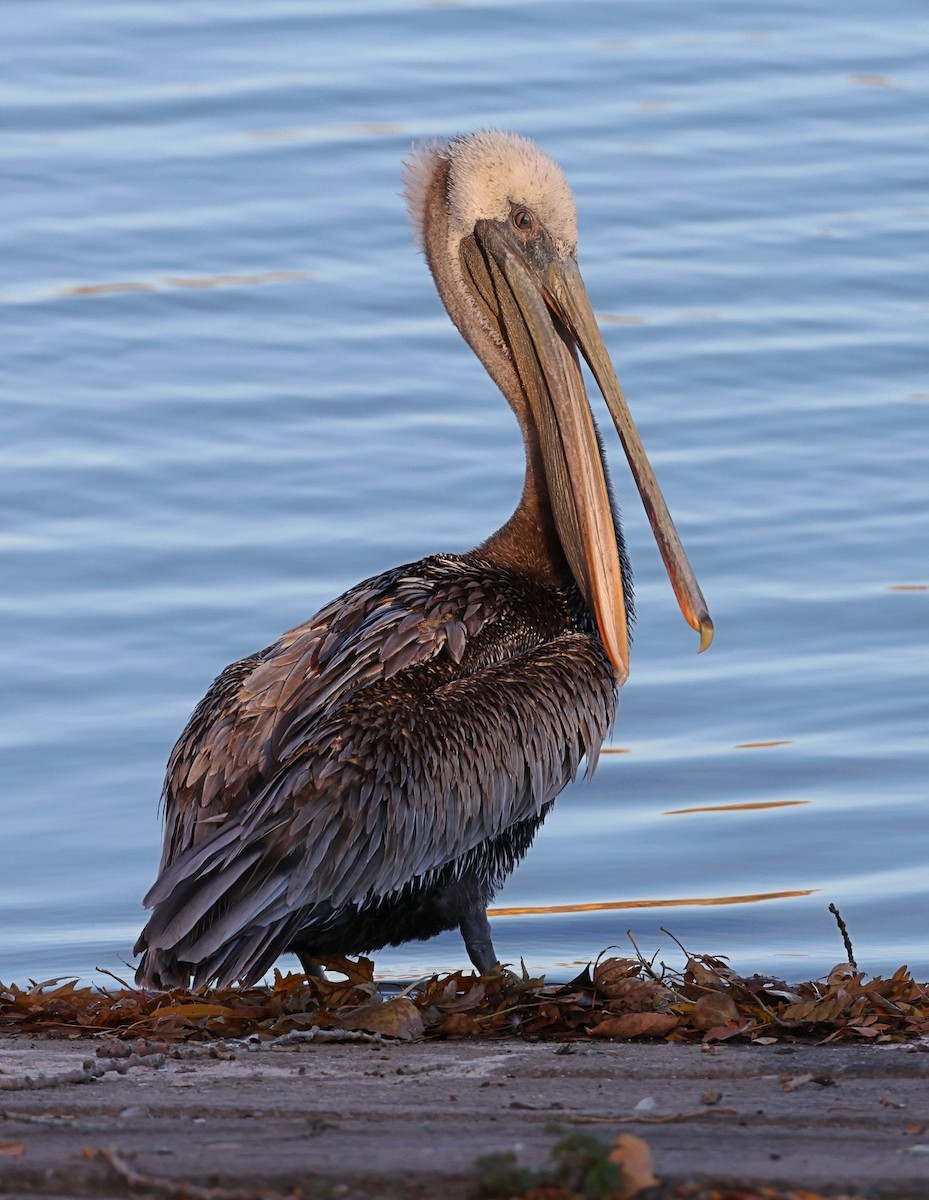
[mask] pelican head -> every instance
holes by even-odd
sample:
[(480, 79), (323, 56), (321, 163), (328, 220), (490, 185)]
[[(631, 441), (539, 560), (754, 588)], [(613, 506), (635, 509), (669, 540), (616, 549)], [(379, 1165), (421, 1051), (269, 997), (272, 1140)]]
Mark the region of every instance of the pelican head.
[(406, 192), (411, 220), (449, 314), (508, 399), (522, 425), (530, 462), (539, 458), (557, 535), (572, 575), (590, 606), (619, 683), (625, 679), (629, 669), (628, 631), (621, 562), (601, 454), (577, 356), (585, 358), (614, 421), (685, 620), (701, 635), (701, 651), (711, 643), (714, 626), (642, 445), (599, 330), (577, 263), (577, 219), (573, 196), (561, 168), (529, 139), (499, 131), (483, 131), (422, 147), (406, 163)]

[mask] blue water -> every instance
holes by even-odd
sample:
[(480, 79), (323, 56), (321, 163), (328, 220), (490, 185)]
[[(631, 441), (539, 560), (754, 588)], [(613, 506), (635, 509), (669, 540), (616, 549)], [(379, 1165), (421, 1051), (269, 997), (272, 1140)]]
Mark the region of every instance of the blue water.
[[(518, 498), (522, 458), (514, 419), (444, 315), (408, 231), (399, 190), (400, 161), (413, 141), (491, 124), (535, 137), (566, 169), (581, 210), (581, 267), (645, 442), (713, 612), (718, 639), (705, 656), (681, 620), (614, 438), (607, 439), (637, 574), (639, 630), (613, 745), (592, 782), (566, 790), (528, 858), (496, 901), (504, 909), (647, 903), (640, 907), (495, 917), (500, 955), (557, 976), (632, 931), (645, 953), (677, 954), (663, 924), (692, 949), (729, 954), (737, 967), (810, 977), (845, 956), (827, 904), (840, 906), (863, 968), (929, 970), (925, 916), (929, 892), (929, 429), (929, 17), (922, 3), (865, 4), (581, 2), (435, 3), (194, 2), (181, 5), (40, 1), (6, 6), (0, 78), (0, 707), (0, 980), (126, 971), (161, 842), (156, 808), (165, 760), (192, 707), (224, 664), (266, 644), (360, 578), (431, 552), (467, 550), (503, 522)], [(377, 956), (382, 973), (407, 975), (463, 964), (461, 941), (452, 934)]]

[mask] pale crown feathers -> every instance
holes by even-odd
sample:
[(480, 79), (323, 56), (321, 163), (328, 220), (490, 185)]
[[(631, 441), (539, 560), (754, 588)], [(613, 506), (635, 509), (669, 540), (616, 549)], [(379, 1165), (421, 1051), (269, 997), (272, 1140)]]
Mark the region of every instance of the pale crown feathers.
[(450, 240), (458, 241), (472, 233), (479, 219), (506, 221), (513, 205), (524, 205), (532, 210), (545, 227), (562, 257), (575, 254), (577, 245), (577, 219), (574, 198), (561, 168), (531, 141), (519, 135), (496, 130), (487, 130), (456, 138), (449, 142), (434, 142), (413, 151), (405, 164), (405, 191), (410, 219), (417, 237), (421, 243), (429, 188), (439, 162), (444, 159), (449, 163), (448, 202)]

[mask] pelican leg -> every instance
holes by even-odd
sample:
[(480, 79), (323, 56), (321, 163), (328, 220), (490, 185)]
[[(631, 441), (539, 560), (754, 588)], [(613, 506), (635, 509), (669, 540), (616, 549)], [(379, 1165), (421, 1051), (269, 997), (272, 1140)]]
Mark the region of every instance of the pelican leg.
[(484, 905), (479, 900), (475, 900), (472, 905), (462, 914), (459, 926), (469, 958), (481, 974), (491, 971), (498, 963), (498, 958), (492, 942), (490, 925)]
[(309, 955), (296, 951), (297, 955), (304, 973), (308, 978), (313, 978), (325, 980), (326, 978), (324, 969), (316, 959)]

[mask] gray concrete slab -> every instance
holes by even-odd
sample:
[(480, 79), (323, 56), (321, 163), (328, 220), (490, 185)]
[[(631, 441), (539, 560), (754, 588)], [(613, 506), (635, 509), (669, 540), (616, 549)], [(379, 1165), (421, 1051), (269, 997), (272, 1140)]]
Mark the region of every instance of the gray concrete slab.
[(60, 1077), (94, 1056), (97, 1043), (19, 1038), (0, 1038), (0, 1196), (118, 1194), (129, 1186), (92, 1152), (111, 1145), (138, 1174), (210, 1186), (285, 1193), (298, 1186), (304, 1195), (467, 1196), (478, 1156), (514, 1149), (525, 1164), (542, 1165), (552, 1138), (550, 1125), (592, 1130), (609, 1140), (626, 1130), (650, 1143), (658, 1178), (667, 1181), (723, 1176), (745, 1181), (929, 1198), (929, 1055), (922, 1046), (717, 1046), (711, 1053), (691, 1044), (577, 1043), (566, 1053), (553, 1043), (306, 1044), (257, 1050), (237, 1047), (234, 1058), (170, 1058), (158, 1069), (147, 1063), (82, 1084), (63, 1082), (32, 1090), (16, 1086), (26, 1075)]

